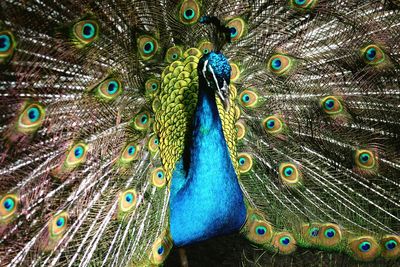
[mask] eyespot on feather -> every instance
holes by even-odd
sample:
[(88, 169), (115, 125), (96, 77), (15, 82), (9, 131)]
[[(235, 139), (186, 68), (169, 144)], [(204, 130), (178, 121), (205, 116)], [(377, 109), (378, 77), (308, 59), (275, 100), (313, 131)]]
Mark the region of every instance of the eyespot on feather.
[(122, 212), (127, 212), (133, 209), (135, 206), (137, 202), (137, 194), (135, 190), (133, 189), (129, 189), (125, 191), (121, 193), (120, 192), (119, 201), (119, 211)]
[(231, 19), (226, 25), (226, 27), (230, 28), (230, 33), (232, 43), (233, 42), (235, 42), (239, 40), (244, 36), (246, 29), (246, 23), (242, 18), (238, 17), (238, 18)]
[(285, 75), (289, 73), (293, 66), (293, 60), (289, 56), (282, 54), (276, 54), (270, 57), (267, 65), (270, 72), (274, 74), (279, 76), (281, 75)]
[(42, 124), (44, 120), (46, 115), (44, 106), (40, 103), (34, 102), (34, 103), (27, 104), (29, 103), (24, 104), (24, 107), (18, 118), (18, 121), (16, 126), (16, 130), (19, 132), (27, 134), (31, 134), (37, 131), (38, 129)]
[(139, 37), (137, 41), (139, 53), (142, 59), (144, 60), (148, 60), (154, 57), (158, 51), (159, 47), (158, 41), (154, 38), (148, 35), (144, 35)]
[(8, 60), (13, 54), (15, 50), (16, 46), (16, 42), (13, 33), (9, 31), (0, 31), (0, 64), (3, 63), (7, 62)]
[(247, 238), (252, 242), (261, 245), (266, 243), (270, 241), (273, 235), (273, 230), (271, 225), (267, 222), (263, 220), (260, 220), (256, 219), (249, 222), (250, 224), (248, 229)]
[(151, 172), (151, 180), (153, 185), (159, 188), (161, 188), (165, 186), (167, 181), (166, 180), (165, 173), (162, 167), (160, 167), (153, 169)]
[(318, 1), (319, 0), (289, 0), (289, 3), (290, 7), (295, 9), (302, 10), (308, 10), (312, 9), (317, 5)]
[(150, 256), (150, 261), (154, 264), (159, 265), (163, 263), (167, 257), (173, 245), (172, 246), (172, 241), (167, 232), (168, 231), (164, 231), (160, 236), (160, 237), (156, 239), (152, 246)]
[(207, 41), (204, 41), (199, 44), (198, 48), (203, 54), (207, 54), (214, 50), (214, 46), (211, 42)]
[(381, 244), (381, 248), (382, 252), (381, 254), (384, 258), (389, 259), (396, 259), (400, 257), (400, 237), (395, 235), (387, 235), (382, 238), (380, 242)]
[(257, 106), (258, 104), (258, 95), (253, 91), (249, 90), (245, 90), (239, 95), (240, 103), (243, 107), (249, 108), (253, 108)]
[(351, 255), (358, 260), (363, 261), (371, 261), (377, 257), (380, 253), (380, 248), (378, 244), (375, 239), (375, 238), (368, 236), (363, 236), (352, 240), (351, 239), (348, 245), (351, 252)]
[(369, 65), (377, 65), (381, 64), (385, 62), (386, 56), (383, 50), (379, 47), (376, 45), (372, 44), (362, 48), (360, 51), (361, 56), (365, 63)]
[(63, 212), (59, 214), (54, 216), (50, 221), (49, 224), (49, 233), (51, 238), (54, 239), (60, 239), (67, 229), (68, 225), (68, 214), (67, 212)]
[(235, 63), (230, 63), (231, 69), (231, 79), (230, 77), (231, 82), (235, 82), (240, 78), (240, 74), (241, 72), (239, 66)]
[(15, 194), (6, 194), (1, 198), (0, 203), (0, 225), (3, 223), (8, 223), (12, 218), (15, 214), (18, 209), (19, 205), (19, 199), (17, 195)]
[(149, 129), (149, 128), (151, 124), (151, 120), (150, 113), (146, 111), (145, 111), (137, 114), (133, 120), (133, 126), (136, 130), (143, 131)]
[(97, 93), (99, 97), (105, 100), (113, 100), (117, 97), (122, 93), (122, 86), (121, 82), (117, 79), (113, 78), (109, 78), (101, 82), (97, 88)]
[(246, 128), (243, 122), (239, 121), (237, 122), (236, 123), (237, 135), (237, 139), (240, 140), (242, 140), (244, 137), (246, 133)]
[(287, 185), (295, 185), (299, 183), (300, 179), (300, 173), (296, 165), (287, 162), (285, 163), (281, 163), (279, 166), (279, 174), (282, 181)]
[(270, 134), (275, 135), (283, 132), (283, 123), (281, 119), (276, 116), (273, 115), (266, 118), (262, 121), (262, 126), (267, 133)]
[(339, 245), (342, 240), (342, 232), (339, 226), (335, 224), (327, 223), (328, 224), (323, 224), (321, 228), (320, 240), (320, 244), (328, 248), (330, 247), (334, 247), (338, 245)]
[(181, 47), (177, 46), (172, 46), (174, 47), (171, 47), (167, 50), (165, 58), (168, 63), (171, 63), (175, 61), (180, 59), (182, 56), (183, 52)]
[(275, 234), (273, 238), (272, 243), (274, 250), (281, 254), (287, 255), (288, 254), (292, 253), (296, 250), (297, 246), (296, 245), (296, 241), (291, 233), (287, 232), (280, 232)]
[(99, 33), (99, 27), (97, 22), (93, 20), (83, 20), (74, 24), (73, 29), (73, 34), (75, 38), (80, 44), (79, 46), (82, 47), (86, 45), (90, 44), (95, 41), (98, 37)]
[(145, 84), (146, 93), (147, 92), (151, 94), (155, 94), (159, 91), (160, 85), (160, 81), (158, 79), (152, 78), (148, 80), (147, 80)]
[(343, 112), (343, 107), (341, 102), (337, 97), (331, 96), (327, 96), (321, 100), (321, 105), (323, 109), (324, 112), (329, 115), (335, 115)]
[(251, 155), (247, 153), (238, 153), (238, 157), (237, 155), (238, 161), (238, 166), (240, 173), (246, 173), (250, 171), (253, 165), (253, 161)]
[(377, 157), (373, 151), (364, 149), (359, 149), (361, 150), (356, 150), (355, 155), (355, 163), (358, 168), (366, 170), (370, 170), (376, 168), (377, 166)]
[(128, 143), (124, 148), (121, 154), (120, 159), (121, 163), (127, 164), (133, 161), (138, 159), (141, 148), (140, 146), (135, 144), (136, 143)]
[(159, 147), (159, 138), (155, 134), (150, 138), (149, 139), (148, 144), (148, 148), (151, 153), (156, 153), (158, 151)]
[(198, 1), (194, 0), (183, 0), (181, 4), (179, 11), (179, 18), (182, 23), (188, 25), (192, 25), (196, 23), (200, 17), (200, 9)]
[(78, 142), (69, 149), (66, 160), (65, 159), (64, 166), (68, 169), (72, 169), (85, 162), (86, 160), (87, 155), (88, 145), (82, 142)]

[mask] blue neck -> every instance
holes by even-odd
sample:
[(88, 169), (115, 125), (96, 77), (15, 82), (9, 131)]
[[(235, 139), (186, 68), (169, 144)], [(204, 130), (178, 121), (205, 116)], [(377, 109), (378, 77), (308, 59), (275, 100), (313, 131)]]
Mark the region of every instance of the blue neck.
[[(177, 163), (172, 179), (170, 198), (170, 227), (172, 238), (177, 246), (189, 244), (208, 239), (215, 236), (232, 233), (239, 230), (246, 218), (246, 211), (241, 191), (224, 136), (214, 94), (207, 89), (200, 89), (196, 111), (194, 117), (193, 131), (190, 141), (189, 155), (183, 158)], [(185, 169), (184, 165), (189, 167)]]

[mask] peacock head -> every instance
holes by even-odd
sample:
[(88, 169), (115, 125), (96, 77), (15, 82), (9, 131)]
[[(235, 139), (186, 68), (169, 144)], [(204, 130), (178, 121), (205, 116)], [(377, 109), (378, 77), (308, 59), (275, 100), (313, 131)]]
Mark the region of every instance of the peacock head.
[(231, 67), (226, 57), (220, 52), (211, 52), (204, 55), (200, 60), (198, 64), (198, 73), (200, 84), (205, 83), (206, 86), (200, 86), (201, 89), (206, 90), (211, 90), (212, 93), (216, 93), (219, 97), (224, 105), (226, 110), (229, 106), (229, 88), (231, 72)]

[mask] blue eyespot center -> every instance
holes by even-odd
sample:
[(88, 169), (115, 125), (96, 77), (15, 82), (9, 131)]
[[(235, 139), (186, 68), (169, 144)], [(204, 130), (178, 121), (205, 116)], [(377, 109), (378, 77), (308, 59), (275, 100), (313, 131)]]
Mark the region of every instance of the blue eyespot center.
[(158, 173), (157, 171), (157, 176), (159, 179), (163, 179), (164, 175), (163, 172), (159, 171)]
[(235, 27), (231, 27), (230, 30), (230, 34), (231, 38), (233, 38), (237, 36), (238, 34), (238, 32), (236, 28)]
[(176, 53), (172, 55), (172, 59), (174, 59), (174, 60), (178, 58), (178, 55)]
[(204, 54), (208, 54), (209, 52), (209, 50), (208, 49), (204, 49), (203, 52)]
[(325, 231), (325, 236), (328, 238), (332, 238), (336, 235), (336, 231), (334, 229), (330, 228)]
[(310, 236), (313, 237), (317, 237), (319, 233), (319, 229), (317, 228), (312, 228), (310, 231)]
[(77, 159), (81, 158), (83, 156), (84, 152), (84, 148), (81, 146), (77, 146), (74, 150), (74, 154)]
[(128, 153), (131, 157), (135, 152), (135, 147), (133, 146), (129, 146), (128, 151)]
[(244, 94), (242, 98), (242, 100), (246, 103), (248, 103), (250, 100), (250, 96), (248, 94)]
[(366, 153), (362, 153), (359, 157), (360, 161), (365, 164), (366, 163), (370, 160), (370, 155)]
[(4, 34), (3, 34), (1, 35), (0, 36), (0, 52), (5, 52), (10, 49), (11, 45), (11, 39), (8, 35)]
[(33, 107), (28, 110), (28, 116), (29, 120), (33, 123), (37, 121), (40, 117), (40, 112), (38, 108), (37, 107)]
[(57, 227), (61, 227), (64, 226), (65, 222), (65, 219), (62, 217), (61, 217), (57, 219), (56, 223)]
[(189, 8), (185, 10), (184, 13), (184, 18), (187, 20), (193, 19), (195, 16), (195, 11), (191, 8)]
[(284, 174), (286, 177), (287, 177), (291, 176), (294, 172), (293, 168), (291, 167), (287, 167), (286, 169), (285, 167)]
[(281, 238), (280, 239), (280, 243), (285, 246), (289, 245), (290, 241), (290, 238), (286, 236), (285, 236)]
[(385, 245), (386, 249), (388, 250), (392, 250), (396, 248), (397, 246), (397, 242), (394, 240), (390, 240), (386, 242)]
[(246, 159), (242, 157), (243, 158), (238, 159), (240, 160), (238, 161), (240, 166), (244, 165), (246, 161)]
[(366, 52), (366, 56), (367, 60), (372, 61), (376, 58), (377, 52), (375, 48), (369, 48)]
[(273, 129), (275, 125), (275, 120), (271, 119), (269, 120), (268, 120), (266, 124), (268, 129)]
[(158, 87), (157, 83), (152, 83), (151, 88), (154, 92)]
[(298, 5), (302, 5), (306, 3), (306, 0), (295, 0), (295, 3)]
[(153, 52), (154, 48), (154, 46), (153, 42), (149, 41), (145, 43), (144, 48), (144, 52), (145, 54), (149, 54)]
[(82, 34), (85, 39), (87, 39), (92, 38), (95, 34), (96, 31), (94, 25), (91, 23), (88, 23), (84, 24), (84, 25), (82, 29)]
[(118, 88), (118, 83), (114, 81), (111, 81), (108, 85), (107, 90), (109, 94), (113, 94), (117, 92)]
[(163, 245), (160, 245), (157, 250), (157, 252), (160, 256), (161, 255), (164, 253), (164, 249), (165, 250)]
[(258, 226), (257, 228), (256, 226), (256, 233), (261, 236), (266, 234), (267, 230), (266, 227), (262, 226)]
[(144, 124), (146, 124), (148, 120), (148, 116), (145, 114), (143, 115), (142, 115), (141, 119), (141, 123)]
[(155, 138), (154, 140), (154, 144), (158, 145), (159, 143), (159, 142), (158, 138)]
[(359, 246), (359, 249), (363, 252), (368, 252), (371, 248), (371, 243), (367, 241), (364, 241), (366, 242), (362, 242)]
[(125, 199), (128, 203), (132, 203), (133, 199), (133, 194), (132, 193), (128, 193), (127, 195), (126, 193)]
[(335, 104), (335, 101), (333, 99), (329, 99), (325, 101), (325, 108), (328, 110), (332, 110)]
[(271, 67), (275, 70), (279, 70), (280, 69), (282, 65), (282, 61), (278, 58), (274, 59), (273, 59), (271, 63)]
[(13, 209), (15, 205), (15, 201), (11, 198), (7, 198), (4, 202), (3, 205), (6, 210), (9, 211)]

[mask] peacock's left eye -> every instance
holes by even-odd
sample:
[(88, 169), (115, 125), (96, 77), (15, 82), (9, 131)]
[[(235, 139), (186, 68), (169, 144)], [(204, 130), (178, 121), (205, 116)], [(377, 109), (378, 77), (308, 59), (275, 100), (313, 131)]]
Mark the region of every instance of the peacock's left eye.
[(385, 54), (382, 49), (375, 45), (369, 45), (360, 50), (365, 63), (369, 64), (370, 65), (376, 65), (384, 62), (385, 60)]
[(185, 24), (189, 25), (193, 24), (197, 22), (200, 16), (200, 10), (198, 2), (195, 0), (186, 0), (182, 2), (180, 9), (180, 21)]
[(18, 122), (17, 129), (19, 132), (28, 133), (32, 133), (36, 131), (42, 124), (45, 117), (45, 112), (44, 108), (41, 104), (37, 103), (33, 103), (29, 105), (24, 109), (24, 110), (19, 116)]
[(166, 53), (166, 61), (169, 63), (171, 63), (181, 58), (183, 52), (182, 51), (181, 47), (177, 46), (172, 46), (174, 47), (169, 48)]
[(139, 37), (137, 42), (138, 44), (139, 54), (141, 55), (142, 59), (147, 60), (151, 59), (157, 52), (158, 50), (158, 43), (156, 39), (151, 36), (145, 35)]
[(137, 201), (137, 194), (135, 190), (133, 189), (129, 189), (120, 194), (119, 203), (119, 205), (120, 211), (125, 212), (126, 212), (132, 209), (136, 205)]
[(109, 78), (101, 83), (98, 87), (98, 93), (101, 98), (108, 100), (112, 100), (116, 98), (122, 92), (122, 88), (121, 83), (119, 80), (113, 78)]
[(318, 0), (291, 0), (290, 3), (291, 6), (295, 8), (302, 9), (310, 9), (314, 8), (317, 3)]
[(86, 45), (92, 43), (98, 36), (98, 23), (92, 20), (84, 20), (76, 23), (73, 28), (73, 33), (76, 38), (81, 44)]
[(51, 237), (54, 238), (60, 236), (66, 231), (68, 222), (68, 214), (65, 212), (63, 212), (58, 215), (54, 216), (51, 220), (49, 225), (49, 229)]
[(376, 165), (375, 156), (373, 152), (368, 150), (357, 150), (356, 153), (355, 158), (356, 164), (359, 168), (364, 169), (371, 169), (375, 167)]
[(19, 200), (17, 196), (17, 195), (12, 194), (8, 194), (1, 198), (0, 203), (0, 222), (3, 221), (4, 221), (11, 217), (16, 212), (18, 205)]
[(288, 56), (281, 54), (276, 54), (271, 57), (268, 62), (268, 69), (273, 73), (277, 75), (282, 75), (287, 74), (290, 70), (293, 64), (292, 59)]
[(242, 18), (238, 17), (231, 20), (226, 25), (230, 30), (231, 41), (233, 42), (237, 41), (244, 35), (246, 27), (246, 23), (245, 22)]

